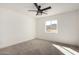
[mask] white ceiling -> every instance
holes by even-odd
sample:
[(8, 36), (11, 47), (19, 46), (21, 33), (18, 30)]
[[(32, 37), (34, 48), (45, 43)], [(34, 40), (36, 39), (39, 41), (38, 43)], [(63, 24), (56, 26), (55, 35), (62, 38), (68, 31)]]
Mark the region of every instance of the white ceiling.
[(6, 8), (20, 13), (31, 16), (32, 17), (43, 17), (51, 15), (55, 15), (61, 13), (68, 12), (69, 11), (73, 11), (79, 9), (79, 3), (39, 3), (39, 5), (43, 6), (40, 8), (46, 8), (44, 7), (50, 6), (53, 8), (49, 10), (48, 9), (46, 13), (49, 13), (47, 15), (43, 14), (43, 15), (36, 16), (36, 12), (32, 12), (32, 11), (31, 12), (27, 10), (30, 10), (36, 10), (36, 6), (35, 8), (34, 4), (30, 3), (0, 3), (0, 8)]

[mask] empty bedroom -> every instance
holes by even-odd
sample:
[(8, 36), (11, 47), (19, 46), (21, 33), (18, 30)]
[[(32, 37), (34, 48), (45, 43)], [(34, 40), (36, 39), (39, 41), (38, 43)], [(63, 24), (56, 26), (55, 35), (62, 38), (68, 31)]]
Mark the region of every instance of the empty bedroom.
[(79, 3), (0, 3), (0, 55), (78, 55), (79, 53)]

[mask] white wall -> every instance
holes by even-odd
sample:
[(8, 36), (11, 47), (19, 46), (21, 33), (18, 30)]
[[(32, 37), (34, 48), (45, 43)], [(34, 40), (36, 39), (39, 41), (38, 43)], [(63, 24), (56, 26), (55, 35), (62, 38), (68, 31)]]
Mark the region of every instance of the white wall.
[(26, 15), (24, 15), (20, 13), (10, 10), (2, 8), (0, 8), (0, 48), (1, 48), (15, 44), (19, 43), (20, 42), (26, 41), (32, 39), (36, 38), (35, 37), (35, 20), (32, 18)]
[[(2, 8), (0, 8), (0, 48), (6, 47), (12, 45), (25, 41), (33, 39), (37, 36), (37, 38), (45, 39), (48, 40), (60, 42), (69, 44), (78, 45), (79, 45), (79, 25), (78, 27), (79, 23), (79, 11), (70, 12), (57, 15), (48, 17), (44, 17), (42, 18), (36, 19), (36, 26), (35, 23), (35, 19), (32, 18), (27, 15), (22, 14), (15, 11), (10, 10)], [(51, 33), (49, 34), (50, 33), (45, 33), (45, 21), (48, 20), (54, 20), (52, 19), (57, 19), (58, 21), (58, 34)], [(35, 32), (36, 29), (36, 34)]]
[[(46, 17), (44, 17), (36, 19), (36, 28), (37, 32), (36, 30), (37, 35), (36, 33), (38, 39), (39, 38), (49, 40), (63, 43), (75, 45), (79, 45), (79, 11), (77, 10), (78, 11), (74, 11), (60, 14), (52, 16)], [(54, 19), (58, 20), (58, 33), (57, 34), (53, 33), (45, 33), (45, 21), (50, 20), (54, 20)]]

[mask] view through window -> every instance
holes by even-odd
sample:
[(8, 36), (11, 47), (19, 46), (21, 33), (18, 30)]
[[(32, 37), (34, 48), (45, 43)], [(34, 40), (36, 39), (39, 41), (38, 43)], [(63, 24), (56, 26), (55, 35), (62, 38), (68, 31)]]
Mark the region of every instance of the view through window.
[(57, 20), (49, 20), (45, 22), (45, 32), (52, 33), (57, 33)]

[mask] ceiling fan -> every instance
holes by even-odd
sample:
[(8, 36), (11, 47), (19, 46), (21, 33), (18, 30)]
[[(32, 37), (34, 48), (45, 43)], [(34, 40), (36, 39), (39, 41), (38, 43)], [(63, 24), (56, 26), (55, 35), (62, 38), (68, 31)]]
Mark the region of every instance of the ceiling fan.
[(48, 14), (44, 12), (47, 10), (52, 8), (50, 7), (52, 6), (47, 7), (43, 9), (41, 9), (41, 6), (36, 3), (33, 3), (35, 6), (37, 10), (28, 10), (31, 11), (37, 12), (36, 15), (42, 14), (40, 15), (44, 14)]

